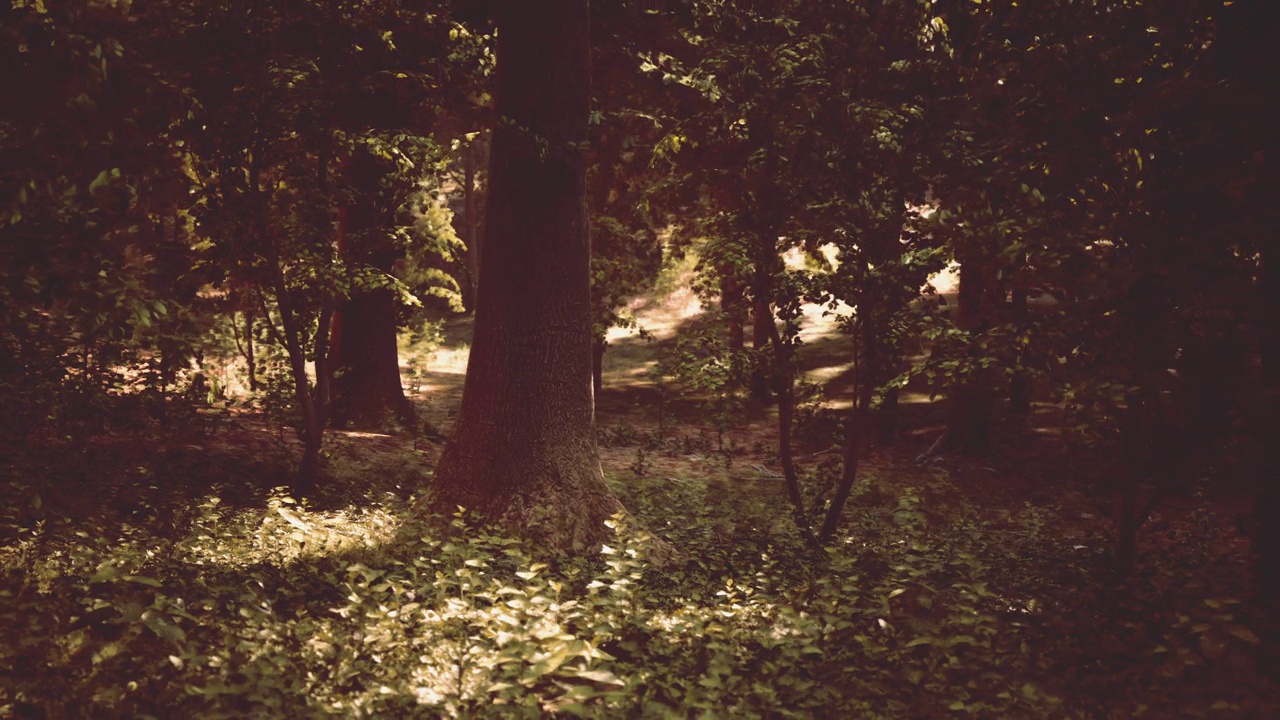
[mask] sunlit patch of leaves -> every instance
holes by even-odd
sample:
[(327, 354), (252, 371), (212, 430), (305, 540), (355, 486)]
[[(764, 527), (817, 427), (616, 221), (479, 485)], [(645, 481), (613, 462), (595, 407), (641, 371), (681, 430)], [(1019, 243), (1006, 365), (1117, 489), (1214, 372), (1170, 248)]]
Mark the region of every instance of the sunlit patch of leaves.
[(941, 469), (856, 508), (845, 534), (823, 552), (809, 549), (779, 512), (780, 489), (672, 478), (627, 479), (617, 485), (639, 520), (682, 552), (659, 569), (647, 564), (649, 537), (632, 519), (614, 519), (615, 538), (588, 558), (546, 559), (526, 544), (478, 525), (462, 512), (443, 525), (414, 516), (410, 500), (388, 493), (359, 509), (317, 510), (276, 492), (260, 507), (238, 509), (208, 498), (180, 538), (164, 538), (139, 527), (82, 522), (74, 527), (20, 526), (10, 513), (0, 595), (0, 715), (238, 717), (542, 717), (677, 717), (707, 712), (717, 716), (1062, 717), (1223, 711), (1267, 714), (1277, 696), (1251, 665), (1260, 638), (1222, 544), (1206, 541), (1119, 590), (1097, 580), (1091, 556), (1055, 534), (1053, 509), (990, 510), (965, 501)]

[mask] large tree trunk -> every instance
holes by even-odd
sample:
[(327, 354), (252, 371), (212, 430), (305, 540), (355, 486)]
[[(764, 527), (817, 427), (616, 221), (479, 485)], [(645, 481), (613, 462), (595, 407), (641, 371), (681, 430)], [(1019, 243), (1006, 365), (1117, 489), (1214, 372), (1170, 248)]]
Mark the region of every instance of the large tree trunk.
[(334, 380), (335, 399), (334, 420), (358, 428), (382, 428), (391, 417), (402, 423), (409, 423), (414, 415), (412, 405), (404, 393), (399, 370), (395, 297), (390, 290), (373, 290), (358, 294), (342, 305), (335, 315), (333, 326), (334, 363), (337, 370)]
[(463, 150), (464, 174), (464, 221), (465, 235), (464, 240), (467, 252), (467, 282), (463, 288), (464, 293), (464, 306), (469, 311), (474, 311), (478, 284), (481, 251), (477, 220), (476, 185), (476, 144), (479, 140), (478, 136), (466, 144)]
[(475, 330), (460, 413), (426, 496), (426, 509), (447, 515), (461, 506), (551, 552), (577, 552), (597, 544), (609, 536), (604, 521), (622, 509), (604, 484), (595, 439), (591, 378), (592, 350), (584, 149), (590, 100), (588, 0), (557, 0), (539, 3), (506, 0), (497, 4), (498, 39), (497, 116), (504, 120), (493, 134), (484, 250), (477, 299)]
[[(333, 322), (331, 367), (335, 368), (333, 420), (360, 428), (381, 428), (392, 418), (404, 424), (413, 421), (413, 409), (402, 388), (397, 343), (396, 300), (392, 290), (384, 288), (355, 288), (350, 298), (337, 309)], [(397, 254), (378, 233), (382, 217), (377, 200), (382, 171), (376, 163), (357, 156), (345, 163), (344, 178), (353, 188), (353, 201), (339, 210), (337, 237), (339, 251), (348, 263), (370, 267), (382, 273), (390, 273)]]

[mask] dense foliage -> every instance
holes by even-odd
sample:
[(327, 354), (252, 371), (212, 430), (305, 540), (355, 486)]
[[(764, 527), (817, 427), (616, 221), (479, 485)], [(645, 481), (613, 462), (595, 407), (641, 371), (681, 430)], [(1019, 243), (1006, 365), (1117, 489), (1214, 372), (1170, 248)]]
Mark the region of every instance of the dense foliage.
[[(529, 547), (456, 517), (449, 535), (416, 521), (399, 483), (414, 483), (414, 454), (368, 455), (347, 444), (340, 452), (330, 509), (311, 508), (284, 495), (222, 482), (191, 506), (167, 507), (160, 487), (132, 495), (133, 516), (103, 515), (71, 524), (29, 503), (6, 513), (5, 589), (0, 595), (7, 709), (16, 716), (377, 717), (495, 716), (684, 717), (689, 713), (738, 716), (1263, 717), (1277, 710), (1276, 688), (1257, 675), (1252, 658), (1258, 643), (1237, 569), (1244, 559), (1211, 513), (1192, 513), (1173, 526), (1181, 541), (1124, 587), (1108, 585), (1106, 523), (1076, 518), (1089, 503), (1068, 495), (1052, 505), (1032, 505), (994, 488), (980, 505), (966, 498), (964, 475), (985, 472), (975, 466), (907, 474), (875, 464), (858, 489), (856, 521), (839, 543), (811, 551), (775, 505), (785, 497), (766, 477), (746, 493), (702, 480), (612, 480), (638, 520), (682, 549), (661, 568), (648, 564), (648, 534), (619, 519), (616, 541), (585, 558), (548, 560)], [(178, 456), (154, 470), (210, 480), (249, 461), (233, 451), (203, 472)]]
[[(471, 715), (933, 717), (1263, 717), (1275, 714), (1280, 560), (1280, 344), (1274, 298), (1276, 69), (1262, 0), (1083, 0), (597, 1), (590, 32), (593, 84), (585, 142), (561, 148), (497, 111), (495, 15), (515, 1), (9, 0), (0, 10), (0, 717)], [(626, 509), (601, 555), (558, 557), (468, 515), (426, 518), (420, 505), (456, 404), (460, 367), (432, 368), (436, 351), (466, 358), (486, 232), (483, 205), (502, 157), (489, 146), (582, 162), (592, 259), (506, 256), (512, 288), (532, 269), (591, 273), (590, 329), (607, 480)], [(363, 457), (350, 427), (394, 434), (400, 444)], [(638, 316), (679, 296), (694, 309), (647, 328)], [(529, 404), (500, 410), (515, 420), (544, 416)]]

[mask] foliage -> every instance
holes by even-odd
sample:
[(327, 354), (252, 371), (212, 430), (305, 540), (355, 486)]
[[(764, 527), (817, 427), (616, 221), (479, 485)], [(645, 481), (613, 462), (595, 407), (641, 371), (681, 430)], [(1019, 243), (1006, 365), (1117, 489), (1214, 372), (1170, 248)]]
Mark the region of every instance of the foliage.
[[(1241, 37), (1241, 2), (759, 2), (595, 3), (593, 109), (588, 148), (593, 332), (635, 322), (623, 308), (640, 292), (684, 283), (695, 263), (698, 297), (721, 308), (681, 328), (658, 367), (657, 432), (620, 421), (603, 444), (635, 446), (630, 475), (610, 480), (634, 515), (615, 519), (616, 541), (589, 557), (552, 559), (459, 515), (440, 524), (413, 515), (429, 462), (417, 447), (388, 460), (363, 460), (326, 429), (329, 317), (356, 294), (393, 291), (413, 382), (423, 387), (446, 309), (456, 309), (468, 252), (451, 226), (449, 152), (490, 127), (495, 38), (483, 3), (11, 1), (0, 15), (0, 497), (0, 717), (203, 716), (1065, 717), (1270, 716), (1279, 713), (1276, 684), (1259, 667), (1274, 632), (1262, 616), (1240, 542), (1217, 499), (1250, 471), (1260, 506), (1273, 478), (1249, 465), (1267, 433), (1275, 363), (1264, 344), (1271, 290), (1262, 281), (1274, 231), (1271, 156), (1261, 150), (1274, 86)], [(786, 513), (773, 469), (736, 459), (746, 390), (780, 398), (778, 452), (796, 435), (827, 449), (836, 424), (798, 368), (806, 302), (841, 315), (855, 372), (854, 408), (871, 409), (888, 388), (946, 394), (1022, 380), (1063, 424), (1081, 476), (1149, 506), (1127, 521), (1148, 552), (1127, 580), (1114, 577), (1107, 512), (1066, 485), (1036, 487), (1033, 500), (1005, 498), (985, 465), (921, 465), (864, 455), (844, 536), (815, 551)], [(666, 472), (672, 457), (709, 454), (709, 441), (671, 432), (671, 410), (688, 397), (702, 403), (717, 432), (717, 476)], [(840, 476), (830, 461), (790, 473), (798, 508), (821, 511)], [(334, 483), (302, 503), (279, 491), (301, 437), (311, 473), (323, 467)], [(945, 311), (919, 296), (926, 278), (949, 262), (961, 270), (963, 299)], [(1176, 485), (1186, 508), (1150, 504)], [(664, 560), (643, 527), (679, 551)], [(1094, 451), (1122, 457), (1125, 469), (1094, 461)], [(755, 348), (738, 347), (753, 314)]]
[[(1229, 546), (1209, 537), (1177, 546), (1122, 592), (1095, 578), (1105, 550), (1101, 527), (1077, 541), (1059, 535), (1065, 506), (994, 510), (965, 501), (955, 478), (940, 471), (909, 476), (872, 476), (882, 497), (860, 504), (849, 533), (815, 555), (777, 508), (777, 483), (736, 491), (692, 477), (618, 482), (615, 486), (642, 521), (682, 549), (676, 560), (651, 567), (648, 536), (627, 519), (615, 519), (616, 538), (592, 557), (548, 560), (526, 545), (475, 525), (460, 511), (442, 535), (407, 512), (412, 499), (388, 491), (355, 507), (310, 508), (277, 491), (245, 505), (229, 487), (184, 510), (171, 532), (105, 515), (71, 523), (34, 503), (18, 482), (7, 486), (0, 612), (7, 637), (0, 646), (1, 706), (9, 714), (171, 716), (535, 716), (556, 712), (581, 717), (720, 715), (933, 717), (954, 714), (1011, 717), (1202, 714), (1264, 715), (1278, 706), (1276, 689), (1251, 669), (1257, 638)], [(1218, 522), (1202, 515), (1182, 525), (1191, 538)], [(371, 469), (352, 465), (337, 472), (350, 483)]]
[(682, 334), (655, 368), (661, 376), (674, 378), (685, 395), (701, 398), (702, 408), (714, 425), (717, 436), (717, 450), (724, 451), (725, 433), (741, 415), (744, 407), (743, 386), (752, 369), (762, 363), (758, 353), (751, 350), (733, 350), (727, 347), (714, 325), (702, 329)]

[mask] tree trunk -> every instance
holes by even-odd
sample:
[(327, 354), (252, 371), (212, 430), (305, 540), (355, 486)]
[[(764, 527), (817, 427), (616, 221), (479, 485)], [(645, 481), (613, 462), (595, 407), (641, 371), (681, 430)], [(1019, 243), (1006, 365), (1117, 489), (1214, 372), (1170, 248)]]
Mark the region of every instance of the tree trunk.
[(826, 543), (832, 539), (838, 527), (840, 517), (855, 484), (860, 461), (862, 436), (868, 415), (877, 372), (876, 345), (879, 341), (873, 323), (865, 323), (861, 329), (860, 338), (862, 347), (860, 352), (858, 382), (847, 419), (844, 443), (842, 476), (835, 495), (827, 511), (819, 536), (821, 542)]
[(469, 311), (474, 312), (477, 293), (481, 251), (476, 214), (477, 206), (475, 195), (475, 171), (476, 167), (475, 148), (478, 137), (466, 144), (463, 151), (464, 171), (464, 215), (465, 241), (467, 253), (467, 282), (464, 288), (464, 306)]
[(898, 412), (899, 392), (898, 388), (890, 388), (885, 391), (877, 416), (878, 440), (881, 446), (888, 447), (896, 444), (898, 432)]
[(475, 330), (460, 413), (424, 502), (427, 510), (449, 516), (459, 505), (513, 533), (533, 540), (550, 553), (582, 552), (610, 536), (603, 522), (622, 508), (604, 484), (595, 438), (591, 375), (590, 254), (585, 201), (585, 147), (590, 97), (588, 0), (557, 0), (541, 3), (506, 0), (497, 4), (498, 48), (496, 115), (504, 120), (494, 132), (490, 163), (485, 242), (477, 299)]
[(303, 498), (314, 494), (319, 471), (319, 455), (329, 415), (329, 368), (326, 360), (328, 335), (333, 311), (329, 308), (322, 309), (319, 319), (314, 348), (316, 379), (314, 389), (306, 371), (306, 352), (303, 339), (303, 330), (286, 293), (283, 275), (278, 258), (272, 257), (276, 270), (275, 286), (281, 321), (280, 333), (289, 359), (295, 395), (302, 418), (302, 428), (304, 451), (293, 485), (294, 492)]
[[(991, 448), (992, 386), (990, 372), (985, 369), (977, 369), (952, 388), (945, 449), (971, 455), (989, 455)], [(975, 252), (961, 258), (956, 319), (957, 326), (971, 334), (971, 346), (967, 352), (978, 352), (972, 345), (972, 339), (987, 329), (992, 281), (991, 270)]]
[(778, 406), (778, 453), (789, 498), (793, 506), (793, 516), (798, 527), (805, 539), (812, 544), (817, 542), (808, 520), (791, 443), (791, 436), (796, 405), (794, 390), (794, 373), (790, 357), (791, 349), (783, 344), (771, 309), (767, 304), (763, 312), (757, 304), (756, 317), (767, 317), (767, 322), (756, 325), (767, 331), (768, 345), (773, 348), (773, 389), (777, 396)]
[(607, 341), (604, 336), (597, 335), (593, 338), (592, 367), (592, 386), (594, 395), (598, 395), (602, 392), (603, 386), (603, 358), (607, 349)]
[(726, 315), (728, 338), (728, 350), (732, 353), (739, 353), (745, 348), (745, 299), (742, 287), (732, 266), (726, 265), (720, 269), (721, 299), (721, 310)]
[(757, 267), (753, 281), (752, 320), (753, 331), (752, 345), (756, 353), (756, 362), (752, 367), (750, 382), (750, 395), (752, 400), (761, 405), (766, 405), (773, 400), (770, 385), (768, 369), (761, 364), (766, 356), (764, 350), (770, 346), (771, 340), (777, 333), (769, 295), (768, 268)]
[(257, 392), (259, 385), (257, 377), (256, 352), (254, 334), (254, 313), (250, 309), (245, 311), (245, 337), (244, 356), (246, 361), (249, 387), (250, 392)]
[(414, 414), (412, 405), (404, 393), (400, 375), (397, 341), (396, 302), (392, 291), (379, 289), (359, 293), (343, 304), (335, 315), (333, 329), (334, 366), (338, 369), (334, 379), (335, 400), (334, 420), (358, 428), (382, 428), (391, 417), (402, 423), (411, 423)]
[[(357, 428), (373, 429), (384, 428), (391, 417), (405, 425), (413, 420), (413, 407), (404, 393), (401, 382), (397, 341), (396, 299), (390, 288), (356, 288), (335, 313), (331, 344), (333, 350), (332, 365), (335, 370), (333, 419)], [(354, 199), (338, 211), (337, 249), (350, 265), (370, 267), (382, 273), (390, 273), (397, 254), (380, 235), (381, 214), (377, 205), (378, 187), (383, 173), (376, 163), (354, 156), (344, 164), (343, 178), (352, 187)]]

